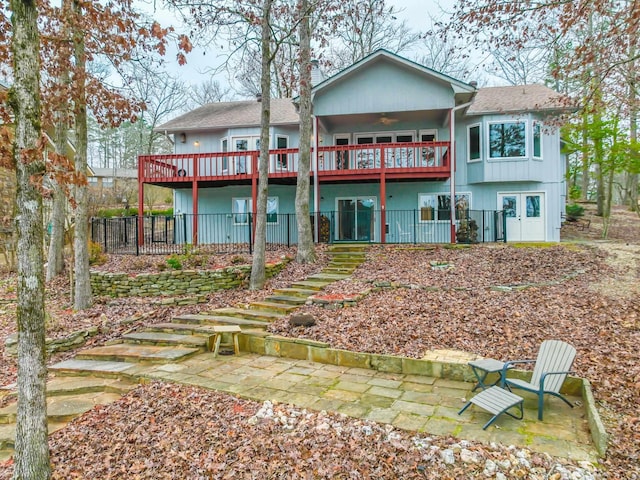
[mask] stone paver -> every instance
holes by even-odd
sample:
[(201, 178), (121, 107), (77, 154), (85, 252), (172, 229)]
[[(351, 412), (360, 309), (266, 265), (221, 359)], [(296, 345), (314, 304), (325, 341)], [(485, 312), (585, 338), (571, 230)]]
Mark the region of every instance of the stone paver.
[[(78, 412), (98, 403), (107, 403), (128, 390), (127, 386), (118, 384), (120, 377), (131, 379), (159, 379), (217, 390), (261, 402), (267, 400), (290, 404), (302, 409), (336, 412), (356, 418), (390, 424), (398, 428), (422, 432), (431, 435), (452, 435), (462, 439), (517, 445), (558, 456), (581, 460), (595, 460), (597, 453), (591, 441), (583, 405), (572, 409), (554, 399), (546, 401), (544, 422), (537, 421), (537, 403), (535, 398), (523, 392), (525, 412), (521, 422), (503, 414), (486, 432), (482, 427), (491, 415), (473, 406), (459, 416), (458, 412), (472, 395), (471, 390), (474, 384), (420, 375), (395, 373), (362, 368), (363, 362), (346, 362), (342, 365), (321, 364), (308, 361), (245, 353), (239, 355), (214, 357), (210, 352), (197, 354), (191, 349), (119, 344), (82, 351), (87, 359), (68, 360), (55, 366), (51, 369), (67, 375), (74, 371), (111, 377), (112, 384), (106, 385), (104, 380), (89, 381), (82, 392), (94, 392), (69, 398), (52, 396), (49, 400), (52, 418), (65, 418), (64, 411)], [(306, 280), (295, 284), (302, 292), (292, 288), (279, 290), (280, 295), (253, 303), (251, 310), (232, 308), (218, 309), (210, 315), (184, 315), (176, 319), (194, 326), (179, 325), (178, 331), (206, 333), (207, 326), (199, 323), (218, 320), (222, 323), (237, 323), (245, 326), (260, 325), (281, 318), (283, 314), (265, 310), (290, 311), (305, 300), (300, 299), (339, 279), (348, 278), (348, 274), (326, 272), (313, 275)], [(457, 368), (479, 357), (472, 353), (454, 350), (438, 350), (425, 352), (425, 359)], [(181, 343), (185, 337), (165, 332), (133, 334), (132, 339), (145, 341), (155, 338), (166, 342)], [(50, 388), (54, 391), (81, 389), (79, 380), (56, 379)], [(0, 461), (12, 444), (10, 440), (3, 443), (2, 431), (8, 439), (12, 425), (0, 425)], [(348, 253), (352, 246), (334, 246), (336, 258), (353, 254), (364, 260), (364, 254)], [(112, 359), (136, 361), (136, 354), (144, 363), (129, 363)], [(157, 329), (171, 331), (170, 324), (163, 324)], [(205, 341), (196, 336), (193, 343), (200, 345)], [(5, 411), (5, 418), (10, 418), (14, 412)]]
[[(211, 353), (202, 353), (183, 363), (198, 364), (207, 368), (199, 374), (199, 385), (260, 401), (268, 400), (288, 403), (301, 408), (338, 412), (357, 418), (392, 424), (398, 428), (413, 430), (436, 435), (452, 435), (464, 439), (518, 445), (580, 460), (592, 460), (596, 458), (595, 447), (591, 444), (588, 428), (583, 419), (585, 413), (583, 407), (570, 408), (554, 399), (548, 400), (545, 409), (545, 421), (537, 422), (537, 408), (528, 408), (525, 401), (525, 419), (521, 422), (503, 414), (489, 430), (482, 430), (482, 426), (490, 418), (489, 414), (472, 406), (460, 416), (459, 411), (470, 396), (474, 383), (461, 382), (416, 375), (393, 374), (358, 368), (347, 368), (291, 359), (271, 357), (245, 353), (214, 359)], [(190, 383), (188, 370), (169, 373), (179, 382)], [(163, 366), (148, 367), (150, 377), (164, 378)]]

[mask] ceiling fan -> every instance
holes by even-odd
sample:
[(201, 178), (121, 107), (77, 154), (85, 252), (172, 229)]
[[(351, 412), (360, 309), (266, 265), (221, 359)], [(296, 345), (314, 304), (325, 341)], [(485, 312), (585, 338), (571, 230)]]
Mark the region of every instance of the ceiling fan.
[(388, 117), (386, 113), (381, 113), (380, 117), (377, 123), (387, 126), (391, 125), (399, 121), (399, 119), (390, 117)]

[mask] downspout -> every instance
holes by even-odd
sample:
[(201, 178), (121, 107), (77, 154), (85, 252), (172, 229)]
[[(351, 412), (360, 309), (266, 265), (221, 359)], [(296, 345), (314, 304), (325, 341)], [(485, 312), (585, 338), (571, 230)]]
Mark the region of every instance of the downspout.
[(455, 176), (456, 164), (455, 131), (455, 113), (459, 110), (469, 107), (473, 102), (467, 102), (467, 103), (455, 106), (450, 110), (450, 153), (449, 157), (450, 165), (450, 224), (451, 244), (456, 243), (455, 230), (455, 216), (456, 212), (455, 197)]

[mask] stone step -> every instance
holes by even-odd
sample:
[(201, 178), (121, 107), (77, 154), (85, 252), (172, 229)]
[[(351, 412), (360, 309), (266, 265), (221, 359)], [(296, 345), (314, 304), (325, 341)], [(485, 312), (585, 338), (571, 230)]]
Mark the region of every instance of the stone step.
[[(121, 394), (102, 392), (95, 392), (82, 394), (65, 396), (56, 396), (47, 398), (47, 416), (48, 420), (54, 423), (63, 422), (68, 422), (80, 415), (90, 410), (96, 406), (111, 403), (121, 398)], [(17, 403), (13, 403), (0, 409), (0, 424), (11, 424), (16, 422), (17, 408)]]
[[(11, 449), (0, 448), (0, 464), (8, 460), (14, 455), (14, 451)], [(2, 441), (0, 438), (0, 445), (2, 445)]]
[(320, 273), (323, 274), (345, 274), (350, 275), (355, 269), (356, 268), (344, 267), (328, 267), (323, 269)]
[(310, 296), (316, 294), (317, 290), (306, 288), (283, 288), (279, 289), (275, 289), (274, 292), (278, 294), (289, 296), (293, 296), (302, 298), (306, 298)]
[[(254, 327), (265, 327), (270, 322), (267, 320), (249, 319), (245, 319), (228, 315), (192, 314), (185, 314), (173, 318), (171, 323), (177, 323), (200, 325), (203, 327), (210, 327), (216, 325), (229, 325), (227, 324)], [(204, 329), (202, 333), (207, 333)]]
[(364, 262), (367, 258), (367, 254), (363, 252), (364, 253), (352, 252), (328, 252), (330, 257), (329, 263), (334, 262), (345, 262), (349, 263), (356, 262), (360, 263)]
[(123, 395), (136, 387), (136, 384), (118, 379), (89, 376), (63, 376), (61, 377), (56, 377), (47, 382), (47, 397), (67, 395), (76, 395), (99, 392), (113, 393)]
[(303, 280), (305, 281), (300, 281), (293, 284), (290, 286), (293, 288), (307, 289), (316, 291), (320, 291), (326, 286), (333, 282), (333, 280), (321, 281)]
[(346, 274), (326, 273), (328, 274), (322, 273), (315, 274), (309, 277), (308, 276), (308, 280), (314, 281), (325, 281), (332, 282), (344, 279), (350, 276)]
[(122, 343), (122, 344), (102, 346), (80, 351), (76, 356), (76, 359), (83, 360), (98, 360), (130, 362), (161, 363), (168, 363), (181, 361), (201, 351), (199, 348), (175, 347), (132, 344)]
[(281, 303), (295, 306), (302, 305), (306, 302), (306, 298), (300, 297), (291, 296), (283, 295), (273, 295), (265, 298), (264, 301), (270, 302)]
[(120, 338), (126, 343), (143, 344), (147, 345), (178, 346), (182, 346), (192, 348), (198, 348), (205, 351), (208, 345), (208, 339), (202, 336), (185, 335), (173, 333), (146, 331), (147, 332), (134, 332), (122, 335)]
[(363, 264), (365, 262), (354, 260), (348, 259), (350, 260), (334, 260), (328, 263), (327, 268), (352, 268), (354, 269)]
[(258, 301), (249, 303), (249, 308), (252, 310), (260, 310), (268, 312), (273, 312), (282, 314), (286, 314), (297, 309), (300, 305), (293, 305), (271, 301)]
[[(16, 432), (16, 426), (14, 422), (10, 424), (4, 424), (0, 425), (0, 463), (14, 455), (14, 447)], [(65, 427), (68, 422), (48, 422), (48, 433), (51, 434)]]
[(129, 376), (127, 370), (131, 370), (136, 367), (136, 363), (131, 363), (119, 361), (83, 360), (75, 358), (63, 361), (48, 367), (49, 371), (54, 373), (58, 376), (83, 375), (88, 375), (97, 376), (103, 378), (117, 378)]
[(339, 253), (359, 255), (364, 255), (369, 251), (369, 246), (355, 245), (332, 245), (327, 251), (327, 253), (332, 254)]
[(262, 310), (253, 310), (237, 308), (222, 308), (215, 311), (225, 316), (240, 318), (248, 320), (271, 322), (283, 317), (283, 313), (270, 312)]

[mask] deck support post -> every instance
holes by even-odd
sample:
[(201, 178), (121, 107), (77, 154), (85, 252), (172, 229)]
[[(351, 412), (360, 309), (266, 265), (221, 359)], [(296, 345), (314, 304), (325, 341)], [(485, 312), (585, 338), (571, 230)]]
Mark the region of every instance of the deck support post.
[(139, 160), (138, 165), (138, 198), (137, 233), (137, 246), (139, 247), (144, 244), (144, 186), (143, 167), (144, 163)]
[(192, 201), (193, 207), (192, 209), (193, 213), (192, 222), (192, 245), (198, 245), (198, 198), (199, 194), (198, 189), (198, 182), (194, 179), (192, 183)]
[(380, 154), (381, 169), (380, 178), (380, 202), (381, 214), (380, 237), (382, 244), (386, 243), (386, 168), (385, 149), (381, 147)]
[(255, 231), (257, 222), (255, 221), (257, 209), (258, 182), (258, 154), (252, 154), (251, 161), (251, 180), (252, 194), (252, 218), (253, 218), (251, 235), (252, 237), (252, 244), (255, 240)]

